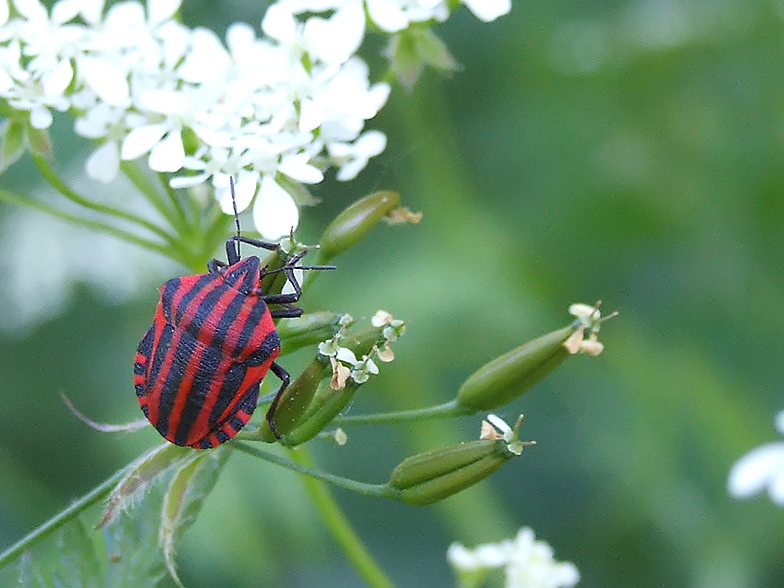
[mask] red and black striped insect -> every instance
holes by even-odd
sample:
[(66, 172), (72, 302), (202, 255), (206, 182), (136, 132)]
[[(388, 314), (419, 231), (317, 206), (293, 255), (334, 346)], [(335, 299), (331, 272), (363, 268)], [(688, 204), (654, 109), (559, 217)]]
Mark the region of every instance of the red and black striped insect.
[[(141, 341), (137, 351), (134, 367), (136, 393), (143, 413), (160, 434), (174, 444), (202, 449), (212, 448), (231, 439), (248, 421), (258, 404), (260, 383), (269, 370), (283, 381), (266, 414), (271, 430), (279, 437), (273, 419), (278, 401), (289, 384), (290, 376), (275, 360), (280, 351), (280, 343), (273, 319), (301, 316), (303, 310), (293, 305), (300, 297), (302, 291), (294, 273), (295, 269), (311, 270), (334, 269), (333, 266), (296, 266), (308, 250), (293, 256), (281, 269), (268, 271), (256, 256), (240, 258), (240, 242), (270, 251), (277, 251), (280, 244), (242, 237), (235, 205), (236, 234), (226, 241), (227, 263), (214, 259), (208, 263), (209, 273), (181, 277), (170, 280), (163, 286), (153, 324)], [(264, 276), (275, 271), (283, 271), (294, 292), (264, 295), (260, 286)], [(270, 304), (282, 307), (270, 310)]]

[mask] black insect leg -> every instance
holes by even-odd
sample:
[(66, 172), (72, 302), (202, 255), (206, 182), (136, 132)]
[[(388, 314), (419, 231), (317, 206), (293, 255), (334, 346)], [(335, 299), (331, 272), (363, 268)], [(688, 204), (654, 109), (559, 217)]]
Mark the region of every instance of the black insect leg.
[(213, 274), (221, 273), (220, 272), (221, 269), (227, 267), (227, 263), (217, 259), (211, 259), (207, 264), (208, 271)]
[(283, 309), (270, 310), (271, 317), (274, 319), (283, 318), (296, 318), (302, 316), (303, 312), (302, 309), (289, 304), (285, 304)]
[(276, 439), (280, 439), (281, 437), (274, 423), (274, 415), (280, 399), (290, 383), (290, 374), (278, 364), (274, 362), (270, 365), (270, 369), (282, 382), (282, 383), (271, 403), (265, 417)]
[(285, 274), (294, 289), (294, 293), (282, 294), (274, 294), (262, 296), (263, 300), (268, 304), (281, 304), (285, 305), (292, 304), (298, 301), (302, 293), (301, 287), (294, 273), (295, 264), (307, 254), (307, 249), (290, 259), (286, 265), (281, 269)]
[(253, 246), (271, 251), (275, 251), (279, 249), (280, 245), (277, 243), (272, 243), (246, 237), (239, 235), (235, 235), (226, 240), (226, 245), (227, 259), (230, 265), (232, 265), (240, 260), (239, 243), (245, 243)]

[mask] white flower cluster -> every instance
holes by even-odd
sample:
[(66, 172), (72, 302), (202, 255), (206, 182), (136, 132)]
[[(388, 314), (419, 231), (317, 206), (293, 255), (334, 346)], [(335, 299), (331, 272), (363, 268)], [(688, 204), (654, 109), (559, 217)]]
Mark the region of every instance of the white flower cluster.
[(447, 558), (465, 586), (479, 586), (483, 580), (484, 575), (488, 570), (503, 567), (506, 575), (506, 588), (568, 588), (576, 585), (579, 580), (579, 572), (571, 562), (559, 562), (553, 559), (553, 550), (546, 542), (536, 541), (533, 531), (527, 527), (521, 529), (515, 539), (503, 541), (499, 543), (481, 545), (472, 550), (458, 543), (452, 543), (447, 552)]
[[(784, 442), (780, 441), (760, 446), (752, 450), (735, 463), (730, 472), (728, 483), (729, 493), (736, 498), (749, 498), (767, 489), (770, 498), (777, 506), (784, 507)], [(784, 410), (776, 416), (776, 428), (784, 436)]]
[[(384, 83), (370, 84), (368, 65), (355, 55), (365, 35), (366, 10), (377, 27), (388, 32), (404, 30), (410, 23), (445, 19), (449, 12), (446, 0), (280, 0), (270, 6), (261, 24), (262, 38), (250, 25), (237, 23), (229, 27), (225, 44), (211, 31), (201, 28), (191, 29), (174, 20), (182, 0), (147, 0), (146, 8), (138, 1), (117, 2), (104, 13), (104, 0), (57, 0), (50, 11), (38, 0), (0, 0), (0, 95), (13, 109), (28, 112), (31, 126), (45, 130), (52, 124), (52, 109), (76, 115), (75, 132), (101, 143), (86, 163), (88, 175), (108, 183), (117, 175), (120, 162), (147, 156), (151, 170), (177, 174), (169, 183), (176, 189), (211, 181), (224, 211), (232, 212), (228, 177), (235, 177), (238, 209), (246, 209), (257, 194), (253, 217), (259, 231), (270, 240), (287, 234), (298, 222), (298, 209), (287, 187), (321, 182), (324, 170), (335, 165), (339, 180), (352, 180), (386, 145), (386, 137), (378, 131), (363, 132), (365, 124), (385, 104), (391, 87)], [(491, 20), (510, 10), (510, 0), (463, 0), (466, 5), (482, 20)]]
[(405, 322), (392, 318), (392, 315), (380, 309), (371, 319), (371, 324), (382, 332), (385, 342), (381, 349), (374, 346), (368, 355), (364, 355), (359, 360), (351, 349), (340, 346), (340, 341), (343, 337), (345, 329), (353, 323), (354, 319), (349, 315), (343, 315), (340, 320), (340, 329), (332, 338), (318, 344), (319, 353), (330, 358), (333, 371), (331, 387), (337, 391), (344, 388), (349, 377), (357, 384), (365, 383), (371, 375), (379, 374), (379, 369), (373, 358), (374, 356), (383, 362), (387, 363), (394, 360), (394, 354), (389, 344), (395, 341), (405, 332)]

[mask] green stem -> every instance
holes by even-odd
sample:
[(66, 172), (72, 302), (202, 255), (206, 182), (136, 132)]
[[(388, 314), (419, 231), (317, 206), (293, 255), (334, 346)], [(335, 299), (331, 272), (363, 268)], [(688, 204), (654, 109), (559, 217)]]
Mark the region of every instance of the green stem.
[[(341, 509), (323, 483), (311, 478), (305, 478), (303, 482), (326, 526), (340, 546), (355, 569), (368, 585), (374, 588), (394, 588), (394, 585), (370, 554)], [(308, 455), (302, 447), (290, 452), (301, 466), (309, 468), (312, 464)]]
[(161, 196), (157, 186), (151, 180), (141, 167), (135, 161), (122, 161), (120, 167), (123, 172), (139, 191), (143, 193), (163, 217), (167, 219), (172, 226), (176, 229), (179, 234), (187, 231), (188, 227), (180, 222), (176, 215), (167, 205), (165, 201)]
[(50, 185), (72, 202), (89, 209), (134, 223), (148, 230), (161, 238), (173, 247), (177, 245), (176, 240), (164, 230), (153, 223), (131, 213), (109, 206), (94, 202), (80, 195), (66, 184), (56, 173), (44, 157), (33, 155), (34, 160), (39, 170)]
[(54, 532), (86, 510), (106, 497), (125, 474), (127, 467), (114, 473), (110, 478), (39, 527), (2, 553), (0, 557), (0, 569), (17, 558), (25, 551), (30, 548), (36, 543)]
[(305, 466), (270, 452), (253, 447), (243, 442), (234, 443), (234, 448), (248, 454), (310, 477), (324, 481), (343, 488), (357, 492), (364, 495), (386, 498), (391, 498), (395, 490), (387, 484), (373, 484), (365, 483), (328, 473), (318, 469)]
[(0, 188), (0, 199), (13, 204), (30, 207), (65, 221), (109, 234), (118, 238), (135, 244), (143, 248), (165, 255), (182, 263), (186, 263), (181, 253), (167, 245), (159, 244), (102, 222), (91, 220), (64, 212), (50, 205), (30, 197), (5, 190)]
[(169, 184), (164, 174), (159, 172), (158, 176), (164, 190), (167, 194), (174, 207), (177, 214), (185, 227), (191, 227), (184, 209), (182, 207), (181, 203), (174, 190)]
[(403, 422), (419, 420), (426, 420), (438, 418), (447, 418), (471, 415), (473, 413), (465, 408), (458, 405), (456, 399), (443, 404), (421, 409), (413, 409), (394, 412), (368, 414), (364, 415), (354, 415), (342, 417), (337, 417), (332, 421), (337, 426), (368, 424), (377, 424)]

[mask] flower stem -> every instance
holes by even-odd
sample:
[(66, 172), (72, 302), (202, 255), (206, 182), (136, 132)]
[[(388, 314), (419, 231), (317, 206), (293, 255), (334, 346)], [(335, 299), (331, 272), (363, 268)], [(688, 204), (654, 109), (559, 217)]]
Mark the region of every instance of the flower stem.
[(80, 206), (136, 224), (148, 230), (161, 238), (173, 247), (177, 246), (176, 240), (164, 230), (153, 223), (131, 213), (109, 206), (94, 202), (80, 195), (66, 184), (56, 173), (44, 157), (32, 155), (39, 170), (50, 185), (67, 198)]
[(471, 415), (472, 412), (457, 404), (456, 399), (443, 404), (421, 409), (414, 409), (392, 412), (368, 414), (364, 415), (354, 415), (334, 418), (333, 424), (340, 426), (351, 425), (376, 424), (391, 423), (433, 419), (438, 418), (447, 418)]
[(27, 206), (68, 222), (106, 233), (144, 248), (164, 255), (183, 263), (187, 263), (179, 251), (166, 245), (153, 242), (124, 230), (102, 222), (91, 220), (64, 212), (48, 204), (25, 195), (14, 193), (0, 188), (0, 199), (16, 205)]
[(170, 208), (160, 194), (158, 189), (138, 163), (131, 161), (124, 161), (119, 165), (122, 171), (139, 191), (145, 196), (162, 216), (168, 220), (171, 225), (180, 234), (187, 232), (188, 228)]
[[(364, 495), (387, 498), (391, 498), (395, 490), (387, 484), (373, 484), (365, 483), (339, 476), (295, 462), (275, 454), (249, 445), (244, 442), (239, 442), (234, 444), (235, 449), (305, 475)], [(296, 451), (303, 451), (299, 447)]]
[[(323, 483), (313, 478), (305, 478), (303, 482), (326, 526), (340, 546), (355, 569), (368, 585), (373, 588), (394, 588), (394, 585), (370, 554), (364, 544), (358, 536), (343, 512)], [(295, 450), (290, 450), (295, 459), (301, 466), (310, 468), (312, 464), (308, 455), (302, 447)]]
[(125, 474), (127, 467), (119, 470), (100, 485), (62, 511), (54, 517), (30, 533), (15, 544), (0, 554), (0, 568), (15, 560), (25, 551), (41, 540), (48, 536), (76, 517), (90, 507), (106, 497)]

